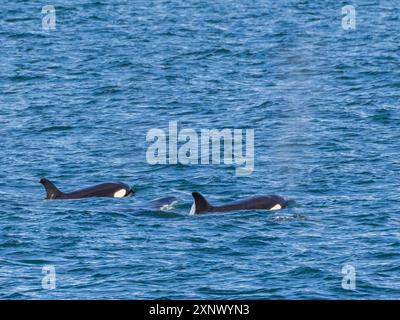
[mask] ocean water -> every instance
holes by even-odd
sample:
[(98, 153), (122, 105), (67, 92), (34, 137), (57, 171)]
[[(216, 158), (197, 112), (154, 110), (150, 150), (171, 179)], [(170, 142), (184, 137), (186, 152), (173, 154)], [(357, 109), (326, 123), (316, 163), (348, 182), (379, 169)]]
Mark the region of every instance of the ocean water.
[[(397, 1), (278, 1), (244, 0), (48, 1), (56, 8), (56, 30), (42, 30), (42, 1), (3, 1), (0, 6), (0, 299), (397, 299), (400, 293), (400, 152), (400, 71), (400, 21)], [(169, 121), (177, 121), (179, 128), (208, 129), (239, 128), (255, 130), (255, 166), (253, 174), (243, 177), (235, 175), (235, 165), (151, 165), (146, 161), (147, 132), (154, 127), (168, 131)], [(193, 191), (202, 192), (212, 203), (220, 204), (258, 194), (278, 194), (290, 200), (289, 208), (274, 212), (253, 211), (189, 216)], [(38, 180), (45, 175), (65, 191), (107, 181), (123, 181), (135, 187), (136, 196), (124, 199), (91, 199), (64, 201), (44, 201), (45, 193)], [(342, 6), (352, 3), (356, 10), (356, 29), (346, 30), (342, 27)], [(170, 211), (149, 208), (149, 200), (173, 195), (179, 201)], [(351, 265), (355, 271), (355, 290), (342, 286), (344, 265)], [(46, 285), (44, 269), (50, 267), (56, 271), (56, 289), (50, 290)]]

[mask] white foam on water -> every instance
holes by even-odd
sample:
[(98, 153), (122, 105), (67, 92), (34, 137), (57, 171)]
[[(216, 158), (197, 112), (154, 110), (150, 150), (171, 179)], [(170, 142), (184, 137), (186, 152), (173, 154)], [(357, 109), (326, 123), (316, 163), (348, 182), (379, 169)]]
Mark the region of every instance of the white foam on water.
[(174, 208), (174, 206), (177, 202), (178, 201), (173, 201), (172, 203), (164, 205), (161, 207), (160, 208), (161, 211), (168, 211)]

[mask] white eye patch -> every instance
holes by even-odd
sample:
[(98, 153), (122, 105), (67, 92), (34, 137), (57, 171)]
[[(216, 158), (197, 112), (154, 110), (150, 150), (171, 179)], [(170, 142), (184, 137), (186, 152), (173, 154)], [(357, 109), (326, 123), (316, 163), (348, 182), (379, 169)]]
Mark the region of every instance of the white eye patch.
[(280, 204), (276, 204), (276, 205), (269, 209), (272, 210), (278, 210), (282, 209), (281, 205)]
[(123, 198), (126, 194), (127, 193), (125, 189), (122, 189), (114, 193), (114, 197), (117, 198)]

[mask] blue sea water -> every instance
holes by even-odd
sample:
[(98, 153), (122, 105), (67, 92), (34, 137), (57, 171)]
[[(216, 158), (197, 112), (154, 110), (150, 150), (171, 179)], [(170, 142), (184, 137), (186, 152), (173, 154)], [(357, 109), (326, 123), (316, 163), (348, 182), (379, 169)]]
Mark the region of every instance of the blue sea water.
[[(136, 1), (14, 1), (2, 0), (0, 8), (0, 299), (393, 299), (400, 295), (400, 152), (400, 113), (398, 103), (400, 95), (400, 23), (398, 1), (377, 1), (156, 0)], [(150, 165), (146, 160), (146, 133), (153, 128), (168, 129), (169, 121), (177, 121), (180, 129), (253, 128), (255, 133), (255, 170), (251, 176), (238, 177), (233, 165)], [(201, 192), (213, 203), (222, 203), (258, 194), (279, 194), (290, 200), (289, 208), (274, 212), (251, 211), (190, 216), (192, 190)], [(43, 188), (38, 181), (43, 176), (55, 181), (62, 190), (70, 190), (106, 181), (123, 181), (135, 187), (136, 196), (125, 199), (90, 199), (66, 201), (45, 201)], [(172, 210), (165, 212), (147, 207), (149, 200), (174, 195), (179, 201)], [(42, 30), (42, 7), (45, 3), (56, 7), (56, 30)], [(342, 29), (342, 6), (352, 3), (356, 10), (356, 29)], [(348, 290), (342, 286), (342, 267), (348, 264), (356, 269), (356, 289)], [(57, 287), (52, 291), (42, 287), (43, 266), (55, 266)]]

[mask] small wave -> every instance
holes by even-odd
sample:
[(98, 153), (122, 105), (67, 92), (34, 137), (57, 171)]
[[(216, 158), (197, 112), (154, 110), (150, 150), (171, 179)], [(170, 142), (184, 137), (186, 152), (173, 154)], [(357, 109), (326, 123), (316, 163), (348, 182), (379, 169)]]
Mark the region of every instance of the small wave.
[(15, 247), (21, 244), (23, 242), (17, 239), (11, 239), (6, 241), (0, 245), (2, 247)]

